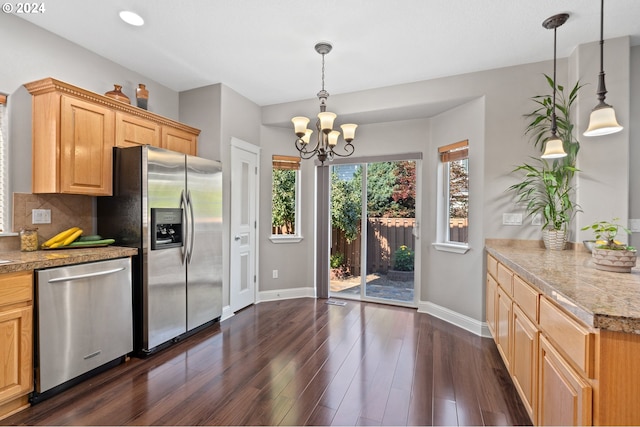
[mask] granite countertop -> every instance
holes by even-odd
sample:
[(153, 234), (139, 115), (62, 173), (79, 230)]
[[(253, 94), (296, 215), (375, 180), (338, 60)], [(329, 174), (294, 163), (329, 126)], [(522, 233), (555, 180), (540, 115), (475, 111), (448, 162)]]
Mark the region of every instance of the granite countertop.
[(524, 279), (536, 287), (545, 295), (556, 302), (591, 327), (640, 335), (640, 268), (634, 267), (631, 273), (618, 273), (596, 270), (589, 252), (581, 249), (558, 251), (529, 246), (521, 246), (513, 243), (487, 242), (485, 248), (489, 253)]
[(135, 248), (112, 246), (105, 247), (53, 250), (40, 250), (31, 252), (11, 251), (6, 251), (0, 252), (0, 273), (5, 273), (46, 268), (74, 264), (126, 257), (137, 255), (138, 250)]

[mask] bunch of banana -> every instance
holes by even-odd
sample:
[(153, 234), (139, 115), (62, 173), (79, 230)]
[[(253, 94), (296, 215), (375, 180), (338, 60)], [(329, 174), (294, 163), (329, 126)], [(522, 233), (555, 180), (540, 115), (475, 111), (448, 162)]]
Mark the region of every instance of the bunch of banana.
[(51, 248), (51, 249), (63, 246), (67, 246), (73, 242), (83, 234), (83, 230), (78, 227), (72, 227), (68, 229), (59, 233), (53, 237), (42, 244), (43, 248)]

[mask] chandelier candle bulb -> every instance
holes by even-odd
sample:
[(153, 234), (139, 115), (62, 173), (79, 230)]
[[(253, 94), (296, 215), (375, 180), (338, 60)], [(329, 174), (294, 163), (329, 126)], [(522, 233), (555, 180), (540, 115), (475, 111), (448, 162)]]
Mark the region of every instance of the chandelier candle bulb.
[(343, 137), (345, 141), (350, 142), (355, 138), (355, 132), (358, 125), (356, 124), (342, 124), (341, 128), (343, 132)]
[(339, 136), (340, 136), (340, 132), (335, 130), (332, 130), (328, 135), (328, 144), (333, 147), (337, 145)]
[(313, 130), (309, 129), (306, 129), (304, 136), (301, 137), (303, 144), (308, 144), (310, 141), (311, 134), (313, 133)]
[(300, 117), (295, 117), (291, 120), (294, 125), (294, 131), (296, 135), (300, 138), (301, 138), (306, 135), (305, 134), (307, 129), (307, 126), (310, 120), (306, 117), (298, 116)]
[(329, 134), (332, 130), (334, 121), (337, 116), (335, 113), (329, 112), (322, 112), (318, 114), (318, 118), (320, 121), (320, 126), (323, 133)]

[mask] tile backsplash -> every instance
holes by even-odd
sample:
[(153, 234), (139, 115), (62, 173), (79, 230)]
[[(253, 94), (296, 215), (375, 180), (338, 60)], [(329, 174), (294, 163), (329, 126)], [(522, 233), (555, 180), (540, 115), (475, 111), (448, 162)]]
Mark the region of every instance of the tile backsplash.
[[(39, 241), (40, 244), (61, 231), (76, 226), (82, 228), (86, 234), (94, 234), (93, 213), (93, 198), (89, 196), (60, 194), (41, 194), (13, 193), (13, 232), (19, 232), (22, 227), (37, 228)], [(51, 209), (51, 224), (32, 224), (32, 209)], [(0, 243), (0, 249), (9, 250), (19, 249), (19, 241), (16, 237), (16, 248), (3, 248), (7, 245), (13, 246), (13, 242)]]

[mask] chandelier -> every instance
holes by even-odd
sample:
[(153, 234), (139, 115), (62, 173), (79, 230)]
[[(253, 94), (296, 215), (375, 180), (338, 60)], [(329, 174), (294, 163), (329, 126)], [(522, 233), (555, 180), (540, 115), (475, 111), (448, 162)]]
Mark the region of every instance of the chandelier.
[(311, 137), (313, 130), (307, 128), (310, 118), (300, 116), (292, 118), (294, 126), (294, 132), (297, 137), (295, 141), (295, 147), (299, 151), (301, 159), (309, 159), (316, 156), (323, 165), (326, 159), (332, 160), (334, 156), (343, 157), (347, 157), (353, 154), (354, 148), (352, 142), (355, 137), (356, 124), (345, 124), (341, 125), (343, 136), (345, 142), (343, 147), (344, 153), (336, 152), (340, 132), (333, 129), (333, 123), (337, 116), (335, 113), (326, 111), (326, 102), (329, 94), (325, 89), (324, 77), (325, 75), (325, 55), (329, 53), (332, 49), (332, 45), (328, 42), (320, 42), (315, 45), (315, 51), (322, 55), (322, 86), (320, 91), (317, 95), (320, 102), (320, 112), (317, 116), (316, 126), (317, 134), (317, 138), (313, 147), (310, 145)]

